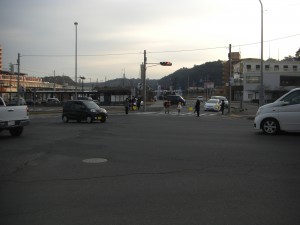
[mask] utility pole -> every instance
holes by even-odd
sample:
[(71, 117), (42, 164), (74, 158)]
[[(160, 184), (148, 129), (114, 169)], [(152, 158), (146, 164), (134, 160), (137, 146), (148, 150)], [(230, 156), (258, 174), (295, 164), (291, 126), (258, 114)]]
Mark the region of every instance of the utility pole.
[(146, 112), (146, 102), (147, 98), (146, 93), (146, 65), (147, 63), (146, 50), (144, 50), (144, 61), (141, 67), (142, 71), (142, 75), (143, 89), (143, 94), (144, 108), (144, 112)]
[(259, 103), (260, 106), (264, 105), (265, 99), (264, 87), (263, 70), (263, 5), (261, 1), (262, 0), (259, 0), (261, 5), (261, 64), (260, 68), (261, 76), (260, 88)]
[(18, 98), (17, 105), (20, 105), (20, 53), (18, 53), (18, 57), (17, 61), (18, 69), (17, 84), (17, 96)]
[(76, 22), (74, 23), (75, 27), (75, 100), (77, 100), (77, 30), (78, 22)]
[(231, 44), (229, 44), (229, 52), (228, 56), (229, 60), (229, 83), (228, 81), (229, 89), (229, 99), (228, 112), (230, 115), (231, 111), (231, 78), (232, 68), (231, 53)]

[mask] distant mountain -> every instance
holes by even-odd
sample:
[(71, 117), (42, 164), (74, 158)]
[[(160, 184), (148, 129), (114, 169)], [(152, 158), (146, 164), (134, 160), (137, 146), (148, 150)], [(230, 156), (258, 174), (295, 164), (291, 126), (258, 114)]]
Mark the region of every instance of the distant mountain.
[[(203, 87), (205, 81), (214, 82), (215, 86), (222, 86), (223, 61), (220, 60), (212, 62), (208, 62), (201, 65), (196, 65), (192, 68), (182, 68), (169, 75), (166, 76), (159, 80), (151, 80), (147, 79), (147, 85), (152, 89), (157, 89), (157, 85), (161, 85), (162, 89), (169, 89), (170, 85), (175, 89), (187, 90), (187, 87), (194, 87), (192, 86)], [(132, 88), (136, 88), (141, 81), (141, 79), (136, 79), (119, 78), (99, 83), (95, 83), (85, 82), (83, 86), (102, 87), (109, 87)], [(63, 85), (75, 85), (75, 83), (70, 77), (66, 76), (54, 76), (49, 77), (44, 77), (43, 81), (52, 83), (54, 82)]]
[(43, 82), (55, 83), (63, 85), (75, 85), (75, 81), (73, 81), (70, 77), (66, 76), (52, 76), (50, 77), (46, 77), (42, 78)]
[[(103, 87), (114, 87), (131, 88), (135, 88), (139, 85), (137, 84), (142, 82), (141, 79), (132, 79), (122, 78), (118, 78), (116, 79), (107, 81), (102, 83), (96, 84), (94, 84), (94, 86)], [(146, 83), (150, 88), (155, 89), (157, 88), (158, 80), (151, 80), (147, 79)]]
[(223, 66), (223, 61), (219, 60), (218, 61), (210, 62), (200, 65), (196, 65), (192, 68), (188, 69), (189, 68), (183, 68), (176, 71), (174, 73), (164, 77), (157, 82), (163, 87), (167, 89), (171, 86), (175, 89), (187, 90), (188, 85), (190, 87), (194, 86), (203, 87), (205, 81), (214, 82), (215, 86), (222, 86)]

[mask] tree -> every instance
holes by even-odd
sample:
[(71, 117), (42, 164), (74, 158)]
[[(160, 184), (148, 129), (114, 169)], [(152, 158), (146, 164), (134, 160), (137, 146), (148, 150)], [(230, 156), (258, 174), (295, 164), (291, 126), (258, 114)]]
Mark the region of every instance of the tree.
[(297, 52), (296, 50), (295, 57), (296, 62), (297, 61), (300, 61), (300, 47)]

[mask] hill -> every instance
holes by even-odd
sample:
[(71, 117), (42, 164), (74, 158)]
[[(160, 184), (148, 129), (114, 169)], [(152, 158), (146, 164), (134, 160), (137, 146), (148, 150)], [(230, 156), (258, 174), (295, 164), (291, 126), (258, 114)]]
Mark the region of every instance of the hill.
[(196, 65), (192, 68), (188, 69), (189, 68), (183, 68), (169, 75), (162, 78), (158, 82), (163, 88), (168, 89), (170, 85), (175, 89), (187, 90), (188, 87), (196, 86), (203, 87), (206, 81), (214, 82), (215, 86), (222, 86), (223, 61), (219, 60), (218, 61), (210, 62), (200, 65)]
[[(200, 65), (196, 65), (192, 68), (182, 68), (178, 70), (173, 73), (166, 76), (159, 80), (151, 80), (147, 79), (147, 86), (153, 89), (157, 89), (157, 85), (161, 85), (162, 89), (169, 89), (170, 85), (174, 89), (178, 89), (187, 90), (188, 87), (198, 86), (199, 87), (203, 87), (205, 81), (214, 82), (215, 86), (222, 86), (222, 78), (223, 62), (220, 60), (216, 61), (210, 62)], [(92, 83), (86, 82), (83, 86), (104, 87), (117, 87), (128, 88), (137, 87), (139, 82), (140, 84), (142, 79), (136, 79), (119, 78), (111, 80), (101, 83)], [(75, 85), (75, 83), (70, 77), (66, 76), (58, 76), (54, 77), (52, 76), (50, 77), (44, 77), (42, 81), (53, 83), (55, 80), (55, 83), (63, 85)]]

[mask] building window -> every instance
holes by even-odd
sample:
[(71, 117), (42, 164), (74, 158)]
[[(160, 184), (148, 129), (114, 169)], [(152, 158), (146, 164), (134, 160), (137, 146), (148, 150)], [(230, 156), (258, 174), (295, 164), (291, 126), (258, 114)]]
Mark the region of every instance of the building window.
[(260, 65), (256, 65), (256, 71), (260, 71)]
[(293, 65), (293, 71), (297, 71), (297, 65)]
[(284, 71), (288, 71), (288, 65), (284, 65), (283, 67)]
[(275, 65), (274, 67), (274, 71), (279, 71), (279, 65)]
[(251, 71), (251, 65), (246, 65), (246, 69), (247, 71)]
[(280, 76), (280, 86), (300, 86), (300, 77), (292, 76)]
[(270, 65), (265, 65), (265, 70), (268, 71), (270, 70)]
[(246, 83), (249, 84), (256, 84), (260, 83), (260, 76), (246, 76)]

